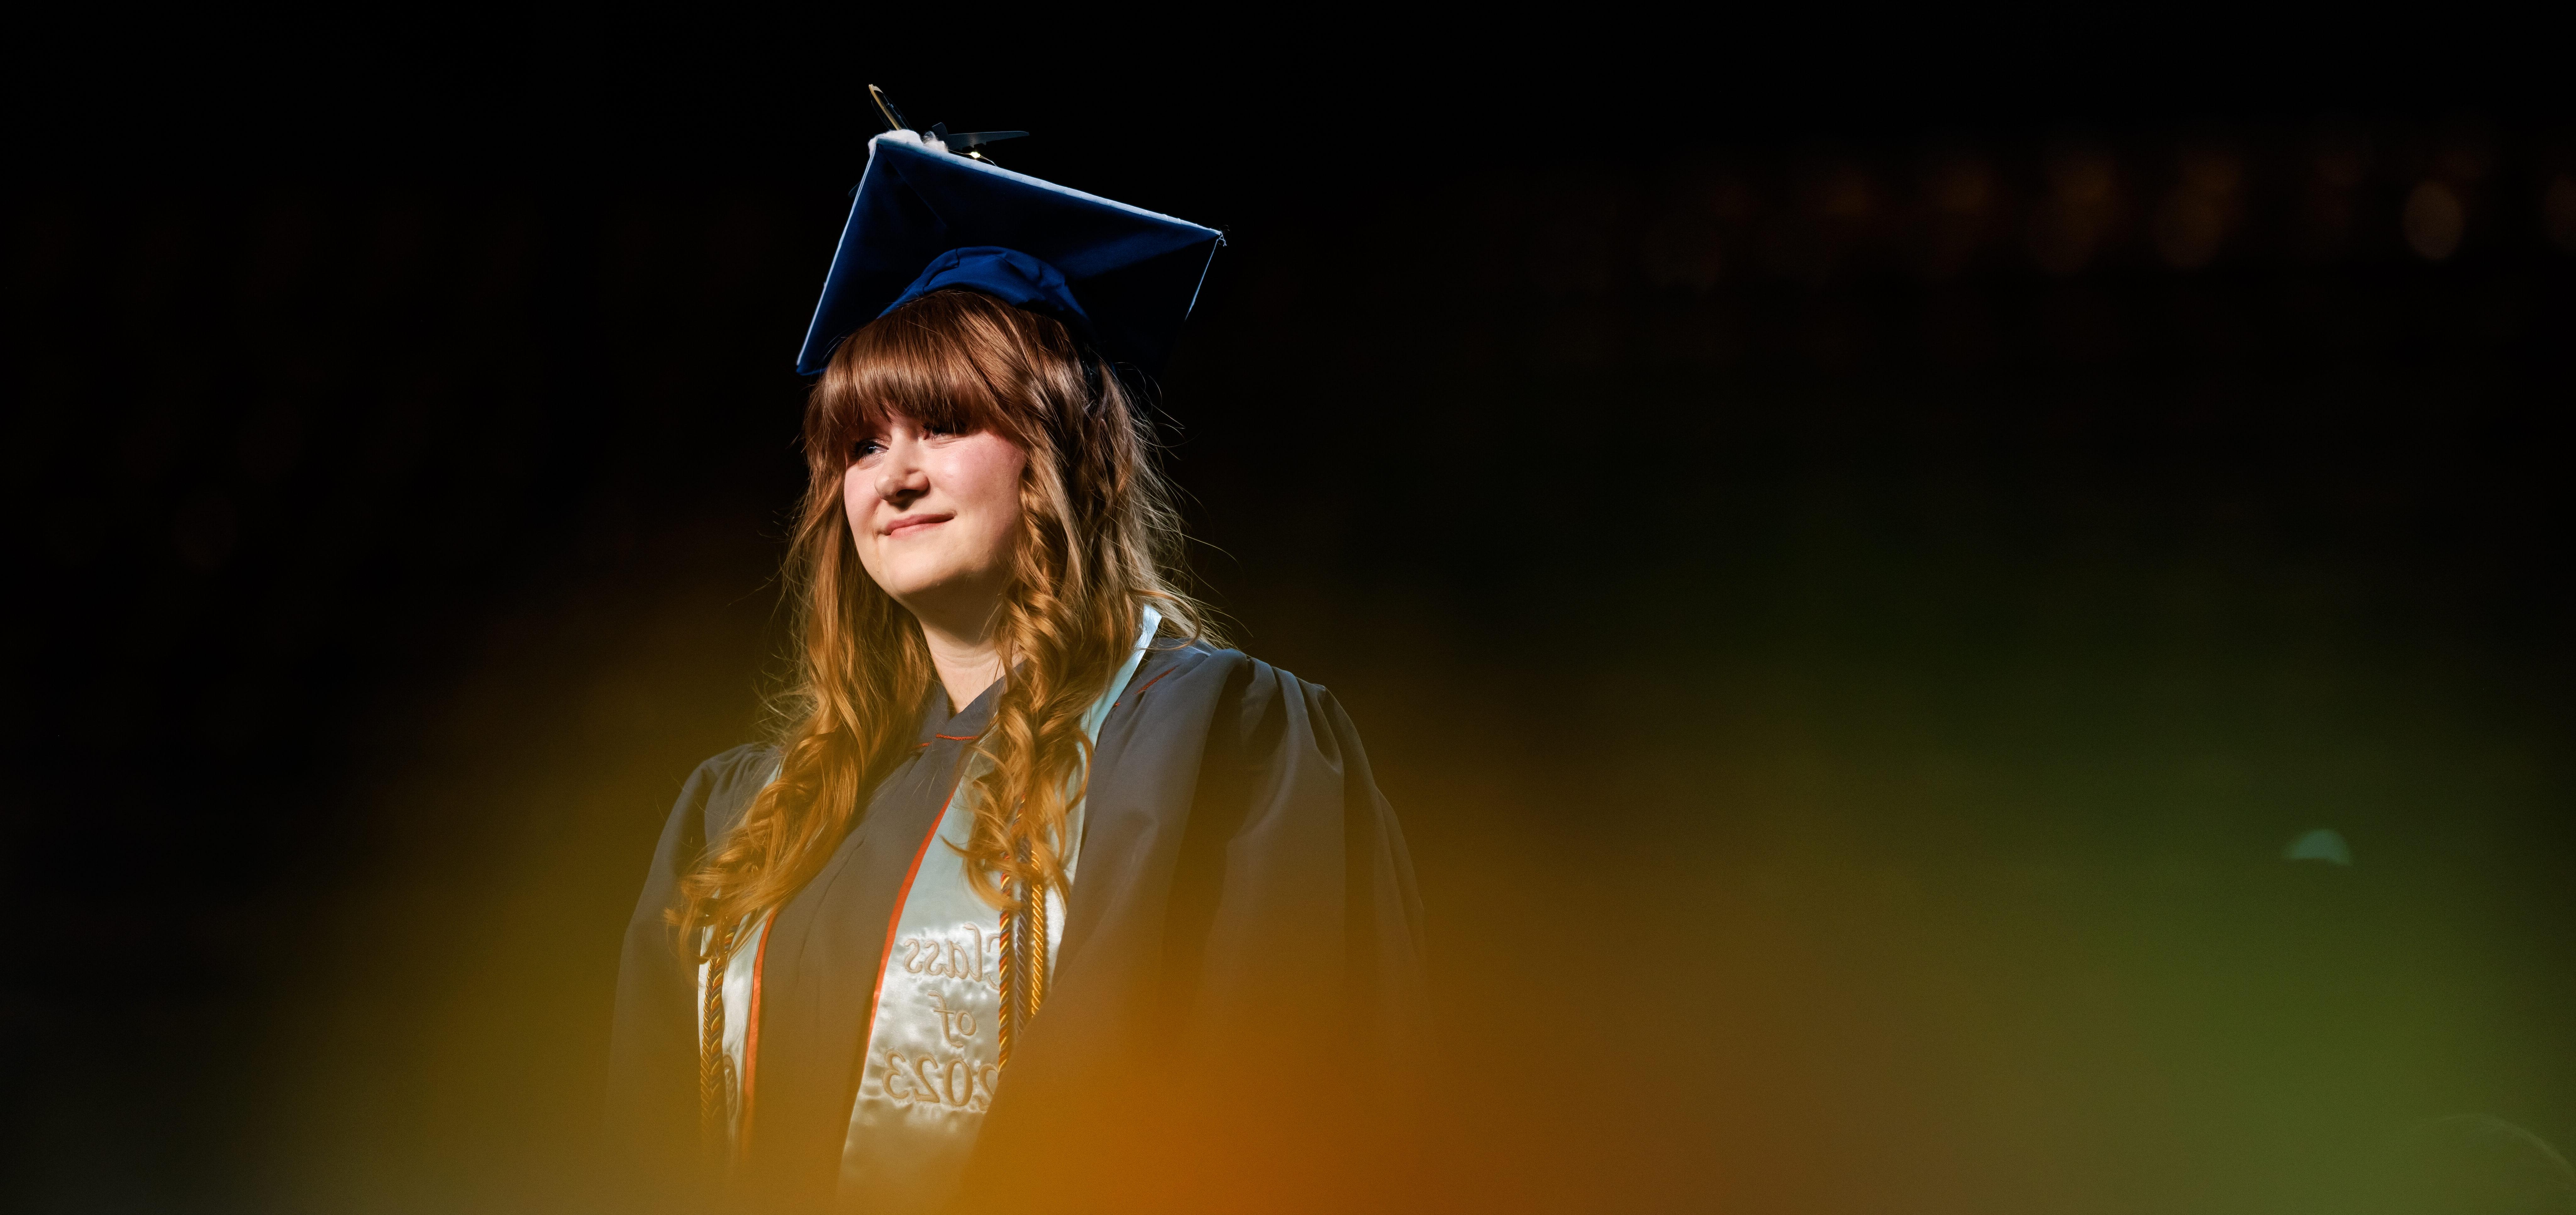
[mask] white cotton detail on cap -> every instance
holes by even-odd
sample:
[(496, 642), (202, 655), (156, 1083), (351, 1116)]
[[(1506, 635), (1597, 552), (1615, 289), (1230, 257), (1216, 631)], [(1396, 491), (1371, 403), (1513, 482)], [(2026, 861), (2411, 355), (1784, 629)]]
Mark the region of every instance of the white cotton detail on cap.
[(873, 156), (875, 144), (880, 141), (892, 141), (941, 152), (949, 152), (947, 146), (940, 140), (927, 138), (912, 130), (897, 128), (874, 136), (869, 142), (870, 152)]

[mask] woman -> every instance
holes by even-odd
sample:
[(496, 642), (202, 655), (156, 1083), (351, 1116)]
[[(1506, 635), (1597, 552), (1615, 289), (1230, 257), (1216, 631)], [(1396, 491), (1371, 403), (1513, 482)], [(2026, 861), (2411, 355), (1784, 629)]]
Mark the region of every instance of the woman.
[[(1056, 1209), (1293, 1205), (1323, 1200), (1382, 1136), (1406, 1086), (1419, 1019), (1419, 912), (1403, 842), (1348, 719), (1324, 690), (1223, 647), (1176, 578), (1180, 534), (1143, 425), (1107, 353), (1152, 359), (1186, 313), (1214, 233), (978, 164), (900, 131), (876, 141), (804, 360), (821, 368), (803, 426), (811, 482), (789, 558), (798, 677), (779, 738), (714, 757), (690, 778), (665, 828), (625, 943), (612, 1070), (611, 1116), (638, 1172), (692, 1160), (756, 1206), (904, 1211), (1034, 1200)], [(889, 264), (916, 271), (886, 305)]]

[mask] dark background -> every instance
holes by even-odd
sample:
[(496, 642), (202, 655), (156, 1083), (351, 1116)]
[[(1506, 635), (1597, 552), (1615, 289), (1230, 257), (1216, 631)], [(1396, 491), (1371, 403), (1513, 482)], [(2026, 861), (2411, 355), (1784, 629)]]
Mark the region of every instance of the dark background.
[[(20, 43), (6, 236), (7, 876), (21, 914), (0, 1011), (11, 1054), (7, 1178), (23, 1210), (569, 1210), (584, 1206), (616, 941), (669, 797), (699, 758), (755, 736), (780, 634), (773, 574), (801, 476), (793, 357), (885, 84), (918, 121), (1037, 132), (995, 151), (1005, 165), (1230, 231), (1160, 403), (1205, 582), (1248, 649), (1338, 692), (1406, 821), (1432, 922), (1443, 1116), (1422, 1189), (1435, 1210), (2342, 1210), (2428, 1118), (2480, 1112), (2576, 1145), (2576, 970), (2566, 465), (2576, 323), (2576, 133), (2530, 31), (2463, 14), (2364, 32), (2180, 12), (2076, 27), (2005, 15), (1933, 30), (1629, 25), (1497, 52), (1475, 26), (1397, 45), (1331, 14), (1265, 10), (1103, 32), (869, 22), (718, 29), (634, 17), (572, 33), (492, 26), (61, 31)], [(2352, 864), (2282, 859), (2313, 828), (2338, 831)]]

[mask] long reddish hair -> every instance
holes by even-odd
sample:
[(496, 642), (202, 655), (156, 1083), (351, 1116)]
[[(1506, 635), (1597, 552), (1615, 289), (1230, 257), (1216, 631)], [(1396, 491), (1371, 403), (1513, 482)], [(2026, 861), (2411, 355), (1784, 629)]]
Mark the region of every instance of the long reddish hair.
[(1179, 589), (1182, 534), (1169, 489), (1151, 462), (1152, 438), (1116, 374), (1057, 322), (970, 291), (948, 290), (918, 298), (843, 340), (809, 398), (802, 432), (811, 481), (786, 564), (796, 674), (780, 698), (779, 775), (680, 883), (682, 927), (729, 926), (787, 901), (817, 872), (861, 814), (873, 786), (905, 752), (936, 673), (916, 620), (861, 568), (845, 514), (842, 486), (854, 444), (895, 416), (962, 433), (990, 428), (1026, 452), (1013, 569), (997, 629), (1005, 675), (990, 725), (975, 746), (994, 762), (979, 779), (966, 866), (972, 888), (998, 909), (1008, 904), (1003, 882), (1020, 891), (1065, 885), (1060, 851), (1069, 806), (1082, 795), (1091, 753), (1079, 719), (1128, 655), (1148, 600), (1163, 613), (1167, 634), (1209, 638), (1207, 610)]

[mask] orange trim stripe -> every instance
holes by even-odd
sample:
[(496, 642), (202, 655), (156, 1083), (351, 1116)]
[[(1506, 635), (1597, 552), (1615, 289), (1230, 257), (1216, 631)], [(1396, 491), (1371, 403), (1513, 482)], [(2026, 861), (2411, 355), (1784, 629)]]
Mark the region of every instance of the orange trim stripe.
[[(1158, 674), (1144, 686), (1135, 690), (1132, 694), (1139, 698), (1156, 683), (1176, 669), (1176, 667), (1168, 667), (1165, 671)], [(1127, 698), (1122, 696), (1120, 700), (1113, 703), (1113, 709)]]
[(857, 1071), (863, 1077), (872, 1045), (874, 1027), (886, 968), (893, 964), (892, 954), (898, 937), (902, 913), (922, 862), (936, 840), (954, 795), (953, 789), (951, 798), (943, 804), (941, 813), (931, 826), (906, 873), (890, 916), (878, 974), (872, 982), (868, 1019), (863, 1031), (861, 1052), (857, 1061)]

